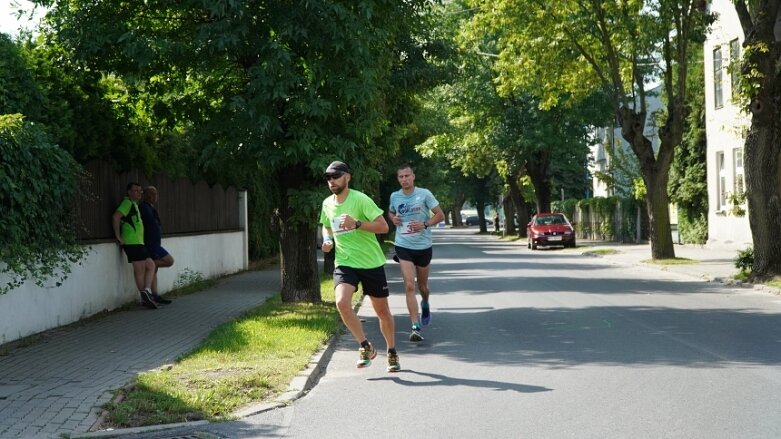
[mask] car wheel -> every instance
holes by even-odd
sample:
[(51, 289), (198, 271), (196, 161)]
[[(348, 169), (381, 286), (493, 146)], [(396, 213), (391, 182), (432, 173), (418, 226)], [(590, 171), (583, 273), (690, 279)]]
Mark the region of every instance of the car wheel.
[(531, 249), (531, 241), (527, 239), (527, 248), (530, 249)]
[(537, 244), (533, 239), (531, 242), (531, 248), (532, 250), (536, 250), (537, 248)]

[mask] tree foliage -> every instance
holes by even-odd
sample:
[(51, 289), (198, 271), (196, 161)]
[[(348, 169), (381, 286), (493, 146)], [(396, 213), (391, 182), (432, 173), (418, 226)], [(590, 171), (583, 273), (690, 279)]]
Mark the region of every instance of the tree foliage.
[(426, 82), (425, 69), (417, 69), (434, 50), (426, 51), (426, 40), (414, 39), (429, 1), (423, 0), (400, 2), (383, 0), (337, 1), (269, 1), (238, 0), (205, 2), (199, 0), (126, 2), (121, 0), (39, 0), (51, 6), (49, 16), (50, 34), (87, 68), (117, 76), (127, 87), (138, 122), (188, 139), (197, 153), (197, 165), (207, 177), (230, 176), (232, 182), (264, 193), (250, 192), (250, 197), (264, 202), (254, 205), (253, 219), (278, 235), (282, 257), (283, 300), (319, 301), (319, 284), (316, 267), (315, 233), (320, 203), (327, 191), (319, 175), (332, 159), (346, 160), (356, 172), (352, 181), (365, 191), (376, 194), (383, 166), (396, 151), (400, 133), (389, 126), (391, 121), (402, 121), (403, 109), (410, 101), (403, 93), (390, 98), (394, 86), (410, 91)]
[[(671, 167), (668, 190), (671, 202), (676, 203), (678, 210), (678, 228), (680, 236), (685, 243), (706, 244), (708, 228), (707, 221), (708, 199), (706, 155), (707, 144), (706, 140), (705, 121), (704, 69), (692, 69), (688, 78), (690, 82), (689, 89), (689, 101), (690, 111), (686, 119), (686, 126), (681, 145), (675, 152), (675, 157)], [(693, 65), (701, 64), (703, 58), (702, 50), (692, 51), (692, 61)]]
[(0, 273), (8, 275), (10, 280), (4, 285), (0, 285), (0, 295), (30, 279), (43, 288), (52, 279), (58, 286), (66, 278), (73, 264), (81, 260), (87, 250), (75, 242), (75, 217), (73, 209), (81, 168), (66, 152), (50, 143), (42, 128), (24, 120), (21, 114), (9, 115), (0, 115), (0, 204), (3, 210), (0, 220), (1, 239), (0, 248)]
[[(670, 235), (667, 188), (668, 174), (674, 149), (680, 142), (687, 101), (686, 82), (690, 44), (703, 38), (705, 27), (711, 18), (705, 11), (705, 2), (697, 0), (674, 0), (607, 2), (596, 0), (581, 1), (571, 0), (553, 2), (540, 0), (472, 0), (472, 4), (480, 11), (475, 17), (476, 27), (500, 32), (498, 59), (500, 91), (507, 95), (519, 89), (536, 91), (543, 107), (551, 107), (565, 98), (579, 99), (596, 90), (603, 90), (610, 98), (624, 137), (637, 155), (648, 192), (647, 207), (651, 223), (651, 248), (654, 259), (674, 257)], [(649, 82), (661, 78), (667, 100), (667, 118), (660, 130), (661, 147), (655, 152), (645, 132), (646, 114), (646, 92)]]

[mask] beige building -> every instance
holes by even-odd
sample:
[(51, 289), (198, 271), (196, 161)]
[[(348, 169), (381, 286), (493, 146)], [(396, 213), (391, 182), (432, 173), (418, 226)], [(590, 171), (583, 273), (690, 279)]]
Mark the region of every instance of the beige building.
[(752, 240), (745, 201), (744, 144), (751, 117), (739, 108), (736, 96), (736, 84), (740, 75), (735, 65), (740, 58), (744, 37), (738, 17), (731, 0), (712, 0), (710, 4), (711, 11), (718, 14), (718, 18), (706, 40), (704, 50), (708, 195), (709, 208), (708, 215), (708, 245), (742, 249), (752, 245)]

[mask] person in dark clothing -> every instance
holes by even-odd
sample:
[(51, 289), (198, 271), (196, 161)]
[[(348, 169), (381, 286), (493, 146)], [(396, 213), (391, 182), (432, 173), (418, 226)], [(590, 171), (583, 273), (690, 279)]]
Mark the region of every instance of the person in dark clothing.
[(166, 299), (159, 295), (157, 283), (157, 273), (159, 268), (171, 267), (174, 263), (174, 259), (170, 253), (161, 245), (161, 223), (159, 214), (156, 208), (159, 196), (158, 191), (155, 186), (149, 186), (144, 189), (144, 201), (140, 203), (139, 208), (144, 226), (144, 243), (150, 256), (153, 260), (155, 265), (155, 269), (151, 287), (152, 294), (152, 298), (156, 303), (165, 304), (170, 304), (172, 300)]

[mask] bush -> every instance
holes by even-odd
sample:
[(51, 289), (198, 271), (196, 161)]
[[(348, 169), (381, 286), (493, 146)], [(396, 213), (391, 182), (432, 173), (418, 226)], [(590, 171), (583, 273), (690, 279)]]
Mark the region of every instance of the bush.
[(753, 248), (749, 246), (749, 248), (739, 251), (737, 256), (734, 261), (735, 265), (740, 271), (744, 273), (751, 272), (753, 268), (754, 258), (753, 252)]
[(42, 128), (34, 124), (25, 122), (22, 114), (0, 115), (0, 206), (2, 213), (0, 221), (0, 273), (10, 279), (4, 284), (0, 284), (0, 295), (5, 293), (31, 279), (42, 288), (48, 280), (55, 279), (58, 287), (67, 276), (73, 264), (79, 262), (86, 253), (86, 249), (76, 244), (74, 208), (81, 168), (68, 153), (50, 143)]

